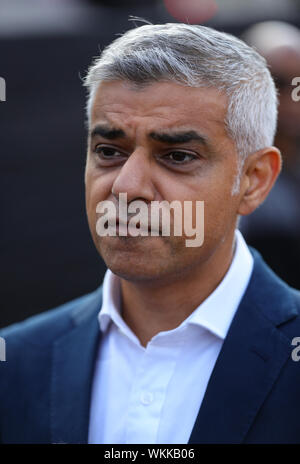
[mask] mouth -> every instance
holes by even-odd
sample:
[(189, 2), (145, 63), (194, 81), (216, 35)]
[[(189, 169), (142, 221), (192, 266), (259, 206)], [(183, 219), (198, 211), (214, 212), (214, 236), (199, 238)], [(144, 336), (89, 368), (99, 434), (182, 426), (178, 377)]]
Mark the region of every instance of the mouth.
[[(159, 228), (151, 228), (151, 224), (147, 226), (139, 221), (133, 224), (130, 220), (126, 222), (122, 221), (117, 217), (116, 220), (116, 226), (115, 230), (117, 236), (129, 236), (133, 237), (150, 236), (157, 236), (162, 234)], [(109, 225), (109, 220), (107, 220), (105, 224), (105, 229), (108, 229)]]

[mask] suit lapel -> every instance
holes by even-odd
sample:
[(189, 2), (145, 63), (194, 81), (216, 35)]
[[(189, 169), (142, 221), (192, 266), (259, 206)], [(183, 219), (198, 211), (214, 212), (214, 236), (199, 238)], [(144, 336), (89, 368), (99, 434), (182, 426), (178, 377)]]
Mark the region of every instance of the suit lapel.
[(255, 262), (252, 277), (247, 290), (234, 318), (214, 368), (197, 418), (188, 443), (241, 443), (244, 439), (266, 397), (284, 364), (291, 354), (290, 340), (275, 327), (296, 316), (297, 312), (285, 285), (272, 273), (255, 252)]
[(90, 300), (76, 310), (73, 315), (73, 328), (54, 342), (53, 349), (53, 355), (51, 385), (51, 443), (87, 443), (88, 433), (90, 398), (93, 372), (100, 334), (97, 315), (101, 307), (101, 294), (97, 290), (92, 296)]

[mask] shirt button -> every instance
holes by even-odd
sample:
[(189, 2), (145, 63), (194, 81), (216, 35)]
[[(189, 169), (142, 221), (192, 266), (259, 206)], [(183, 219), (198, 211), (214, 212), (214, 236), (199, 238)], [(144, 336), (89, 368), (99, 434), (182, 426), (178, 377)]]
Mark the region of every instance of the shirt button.
[(143, 392), (140, 397), (140, 400), (142, 404), (147, 405), (151, 404), (153, 402), (154, 396), (151, 392)]

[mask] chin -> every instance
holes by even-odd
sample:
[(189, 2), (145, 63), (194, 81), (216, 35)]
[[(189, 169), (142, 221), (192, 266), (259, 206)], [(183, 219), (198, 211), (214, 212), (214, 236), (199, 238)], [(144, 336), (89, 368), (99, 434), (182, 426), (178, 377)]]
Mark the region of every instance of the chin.
[(123, 238), (117, 237), (103, 237), (96, 243), (96, 248), (107, 266), (113, 273), (126, 280), (131, 281), (144, 282), (167, 281), (173, 276), (178, 274), (182, 267), (182, 257), (179, 249), (174, 246), (162, 237), (128, 237)]
[(136, 282), (152, 282), (160, 280), (164, 275), (168, 275), (170, 273), (163, 264), (164, 262), (161, 254), (157, 259), (146, 253), (117, 252), (113, 250), (105, 250), (101, 249), (101, 255), (107, 267), (116, 275), (125, 280)]
[(97, 245), (97, 249), (108, 268), (115, 274), (125, 279), (129, 280), (133, 279), (135, 280), (144, 275), (150, 275), (154, 270), (148, 269), (153, 267), (149, 253), (144, 247), (136, 246), (133, 239), (121, 240), (118, 238), (102, 239)]
[(157, 269), (154, 268), (153, 263), (149, 266), (144, 261), (135, 263), (136, 262), (123, 262), (121, 263), (116, 260), (112, 262), (109, 260), (104, 260), (108, 268), (116, 275), (125, 280), (135, 282), (152, 282), (160, 278), (160, 274)]

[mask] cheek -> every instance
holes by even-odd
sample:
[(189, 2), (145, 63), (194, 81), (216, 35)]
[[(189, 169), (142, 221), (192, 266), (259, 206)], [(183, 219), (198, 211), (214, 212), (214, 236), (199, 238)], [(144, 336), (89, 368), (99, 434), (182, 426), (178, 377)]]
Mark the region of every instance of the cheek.
[(206, 182), (201, 183), (201, 188), (198, 188), (198, 192), (197, 194), (198, 198), (204, 201), (204, 211), (205, 227), (206, 231), (210, 230), (211, 234), (212, 229), (217, 230), (227, 228), (227, 224), (231, 223), (235, 213), (235, 199), (232, 195), (231, 190), (232, 190), (231, 173), (228, 173), (227, 177), (223, 175)]
[(113, 180), (112, 176), (108, 173), (103, 174), (99, 173), (96, 169), (89, 168), (86, 170), (85, 179), (86, 203), (86, 205), (89, 212), (90, 208), (95, 208), (97, 204), (101, 201), (105, 200), (111, 196), (111, 189), (113, 184)]
[(217, 195), (205, 202), (205, 234), (206, 238), (210, 237), (214, 237), (218, 240), (221, 240), (230, 230), (234, 229), (237, 217), (235, 200), (231, 194), (229, 190), (220, 195)]
[(92, 176), (86, 176), (86, 212), (90, 230), (95, 241), (97, 215), (96, 210), (98, 203), (105, 200), (108, 196), (110, 191), (106, 184), (103, 181), (102, 183), (100, 178), (95, 178)]

